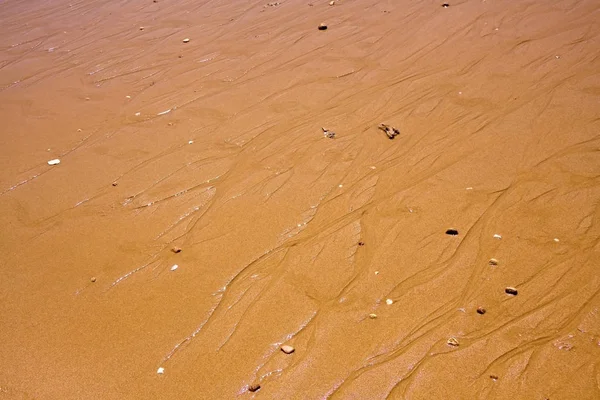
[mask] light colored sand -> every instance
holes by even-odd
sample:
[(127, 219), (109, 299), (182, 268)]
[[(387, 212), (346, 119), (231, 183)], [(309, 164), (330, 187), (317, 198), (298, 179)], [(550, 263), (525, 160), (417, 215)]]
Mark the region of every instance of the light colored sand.
[[(338, 0), (333, 8), (325, 1), (283, 0), (277, 7), (254, 1), (0, 1), (0, 255), (0, 397), (26, 399), (223, 399), (254, 397), (268, 399), (599, 399), (600, 299), (598, 207), (600, 159), (600, 8), (597, 1), (464, 1), (443, 9), (438, 2)], [(384, 122), (402, 130), (392, 141), (377, 126)], [(278, 349), (284, 342), (296, 348), (289, 356)], [(322, 126), (337, 133), (335, 140), (323, 137)], [(503, 292), (508, 285), (519, 289), (516, 298)], [(262, 385), (254, 394), (246, 392), (250, 384)], [(448, 228), (458, 229), (458, 237), (444, 234)], [(448, 338), (456, 338), (460, 346), (448, 346)]]

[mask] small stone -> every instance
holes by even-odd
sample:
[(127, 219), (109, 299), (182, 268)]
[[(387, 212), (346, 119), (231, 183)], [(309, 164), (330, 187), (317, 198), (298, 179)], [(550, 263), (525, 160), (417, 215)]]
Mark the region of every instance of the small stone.
[(135, 116), (139, 116), (142, 114), (140, 112), (136, 112), (135, 115)]
[(324, 136), (331, 139), (334, 139), (336, 135), (336, 133), (327, 129), (323, 127), (322, 129), (324, 133)]
[(369, 318), (371, 319), (375, 319), (377, 318), (377, 314), (371, 313), (370, 315), (369, 313)]
[(497, 266), (499, 262), (497, 259), (493, 258), (491, 258), (488, 262), (490, 266)]
[(379, 271), (375, 271), (375, 275), (379, 275), (380, 272)]
[(179, 247), (176, 246), (174, 247), (170, 250), (174, 253), (179, 253), (183, 250)]
[(164, 369), (163, 367), (159, 367), (157, 371), (157, 374), (164, 374)]
[(555, 240), (553, 241), (558, 243), (560, 240), (557, 238), (552, 239)]
[(291, 346), (287, 345), (283, 345), (282, 347), (281, 345), (281, 350), (286, 354), (291, 354), (295, 352), (295, 348)]
[(359, 243), (358, 241), (358, 246), (363, 246), (366, 244), (364, 242), (360, 241)]
[(450, 5), (447, 3), (443, 3), (442, 6), (444, 8), (448, 8)]
[(491, 380), (492, 379), (494, 381), (496, 381), (500, 378), (496, 375), (493, 374), (489, 376)]
[(138, 30), (143, 31), (144, 29), (144, 27), (142, 26), (138, 28), (140, 29)]
[(494, 234), (493, 237), (493, 238), (498, 239), (502, 239), (502, 236), (498, 234)]
[(322, 23), (318, 26), (319, 31), (320, 30), (327, 30), (328, 28), (326, 24)]
[(112, 185), (114, 187), (115, 187), (119, 184), (117, 182), (113, 182)]
[(393, 304), (393, 300), (388, 298), (387, 300), (386, 298), (386, 303), (387, 305), (391, 305)]
[(248, 387), (248, 391), (253, 392), (259, 391), (258, 390), (262, 387), (258, 384), (253, 384), (255, 385), (252, 385)]
[(335, 5), (335, 1), (333, 0), (329, 2), (330, 7), (331, 6), (334, 6)]
[(183, 43), (187, 43), (191, 40), (189, 38), (185, 38), (184, 40), (183, 38)]
[(457, 347), (459, 346), (459, 343), (457, 339), (453, 337), (452, 337), (447, 340), (447, 344), (450, 346)]
[(177, 264), (173, 265), (170, 269), (172, 271), (174, 271), (178, 269), (178, 265)]
[(510, 295), (516, 296), (518, 294), (518, 290), (516, 288), (512, 287), (506, 287), (504, 292)]
[(458, 235), (458, 231), (455, 229), (448, 229), (445, 233), (448, 235)]
[(90, 279), (92, 283), (95, 282), (96, 282), (96, 277), (93, 277)]
[(481, 315), (485, 314), (486, 313), (486, 309), (482, 307), (478, 307), (477, 309), (477, 313)]
[(60, 160), (58, 159), (52, 159), (47, 162), (49, 166), (50, 165), (56, 165), (60, 164)]

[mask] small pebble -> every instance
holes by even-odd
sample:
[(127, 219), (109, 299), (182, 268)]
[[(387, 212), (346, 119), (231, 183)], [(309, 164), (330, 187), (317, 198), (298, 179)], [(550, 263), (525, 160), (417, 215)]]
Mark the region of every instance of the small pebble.
[(379, 271), (375, 271), (375, 275), (379, 275)]
[(561, 241), (557, 238), (552, 239), (555, 241), (553, 242), (557, 242)]
[(157, 371), (157, 374), (164, 374), (164, 369), (163, 367), (159, 367)]
[(114, 187), (115, 187), (119, 184), (117, 182), (113, 182), (112, 185)]
[(447, 3), (443, 3), (442, 6), (444, 8), (448, 8), (450, 5)]
[(91, 280), (92, 284), (94, 282), (96, 282), (96, 277), (92, 277)]
[(498, 261), (497, 259), (493, 258), (491, 258), (488, 263), (489, 263), (490, 266), (497, 266), (499, 262)]
[(369, 318), (372, 319), (376, 319), (377, 317), (377, 315), (373, 313), (371, 313), (370, 315), (369, 313)]
[(295, 348), (291, 346), (287, 345), (283, 345), (282, 347), (281, 345), (281, 350), (286, 354), (291, 354), (295, 352)]
[(386, 299), (386, 303), (387, 305), (391, 305), (393, 304), (393, 300), (391, 299)]
[(478, 307), (477, 309), (477, 313), (481, 315), (485, 314), (486, 313), (486, 309), (482, 307)]
[(495, 381), (496, 381), (500, 378), (496, 375), (493, 375), (493, 374), (489, 376), (490, 378), (491, 379)]
[(178, 269), (178, 265), (177, 264), (173, 265), (170, 269), (172, 271), (174, 271)]
[(518, 294), (518, 290), (516, 288), (512, 287), (506, 287), (504, 292), (510, 295), (516, 296)]
[(144, 29), (144, 27), (142, 26), (138, 28), (140, 29), (138, 30), (143, 31)]
[(335, 1), (333, 0), (329, 2), (330, 7), (331, 6), (335, 5)]
[(501, 239), (502, 237), (502, 236), (498, 234), (494, 234), (493, 237), (497, 239)]
[(174, 253), (179, 253), (183, 250), (179, 247), (176, 246), (174, 247), (170, 250)]
[(326, 24), (322, 23), (318, 26), (319, 31), (320, 30), (327, 30), (328, 28)]
[(52, 159), (47, 162), (49, 166), (50, 165), (56, 165), (60, 164), (60, 160), (58, 159)]
[(248, 391), (253, 392), (259, 391), (258, 390), (262, 387), (258, 384), (253, 384), (255, 385), (252, 385), (248, 387)]
[(189, 38), (185, 38), (184, 40), (183, 38), (183, 43), (187, 43), (191, 40)]
[(364, 242), (360, 241), (359, 243), (358, 241), (358, 246), (363, 246), (366, 244)]
[(453, 337), (452, 337), (447, 340), (447, 344), (454, 347), (458, 347), (459, 345), (459, 343), (457, 339)]
[(458, 231), (455, 229), (448, 229), (445, 233), (448, 235), (458, 235)]

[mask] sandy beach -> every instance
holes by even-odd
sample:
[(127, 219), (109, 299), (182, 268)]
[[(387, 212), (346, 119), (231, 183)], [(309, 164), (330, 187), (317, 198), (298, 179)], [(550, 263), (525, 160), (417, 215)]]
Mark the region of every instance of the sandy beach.
[(0, 399), (568, 399), (600, 399), (600, 96), (600, 3), (596, 0), (463, 0), (459, 2), (343, 0), (218, 1), (132, 0), (127, 1), (3, 0), (0, 9)]

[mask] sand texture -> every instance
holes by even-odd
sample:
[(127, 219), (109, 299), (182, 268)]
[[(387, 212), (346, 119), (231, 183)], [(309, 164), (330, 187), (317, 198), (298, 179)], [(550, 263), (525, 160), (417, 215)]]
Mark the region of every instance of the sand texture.
[(2, 0), (0, 10), (0, 399), (600, 399), (600, 54), (600, 2), (596, 0), (463, 0), (444, 7), (438, 1), (307, 0), (255, 1), (129, 0)]

